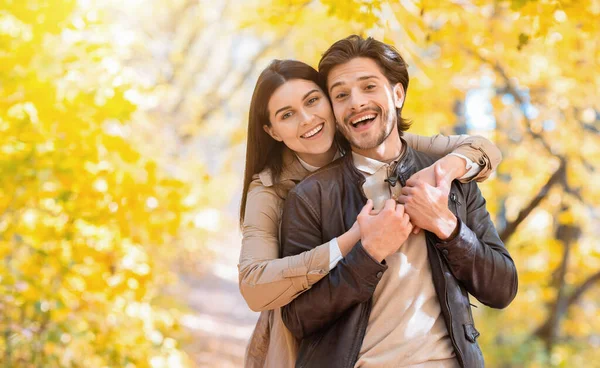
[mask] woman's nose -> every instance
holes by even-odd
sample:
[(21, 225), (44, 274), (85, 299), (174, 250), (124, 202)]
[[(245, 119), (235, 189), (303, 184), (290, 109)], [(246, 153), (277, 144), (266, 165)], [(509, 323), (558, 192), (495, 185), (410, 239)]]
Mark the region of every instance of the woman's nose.
[(312, 121), (313, 115), (308, 112), (304, 110), (303, 109), (300, 113), (301, 123), (302, 125), (306, 125), (310, 123)]

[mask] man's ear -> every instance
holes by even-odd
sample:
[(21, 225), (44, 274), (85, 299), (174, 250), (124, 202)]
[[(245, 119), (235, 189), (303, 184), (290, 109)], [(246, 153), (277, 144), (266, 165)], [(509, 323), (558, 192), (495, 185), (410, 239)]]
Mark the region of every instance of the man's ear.
[(282, 140), (277, 134), (274, 130), (272, 126), (264, 125), (263, 126), (264, 131), (268, 134), (275, 140), (281, 142)]
[(401, 83), (397, 83), (393, 88), (393, 93), (394, 103), (396, 108), (402, 108), (405, 98), (405, 92), (403, 87)]

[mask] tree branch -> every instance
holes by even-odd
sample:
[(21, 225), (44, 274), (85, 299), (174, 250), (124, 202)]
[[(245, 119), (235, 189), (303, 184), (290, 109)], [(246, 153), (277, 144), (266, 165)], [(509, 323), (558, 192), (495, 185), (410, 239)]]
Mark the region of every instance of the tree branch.
[(600, 270), (590, 276), (576, 288), (570, 296), (566, 303), (565, 307), (565, 311), (563, 313), (572, 305), (576, 303), (581, 296), (592, 287), (595, 283), (600, 282)]
[[(560, 323), (569, 306), (569, 301), (571, 298), (566, 296), (566, 281), (565, 279), (569, 263), (570, 254), (574, 243), (581, 235), (581, 229), (576, 225), (559, 224), (556, 230), (555, 237), (564, 243), (564, 251), (562, 259), (556, 271), (556, 284), (558, 291), (555, 301), (550, 306), (550, 312), (547, 318), (543, 324), (535, 330), (534, 335), (542, 339), (546, 346), (546, 350), (550, 353), (558, 338), (560, 327)], [(562, 211), (567, 211), (569, 207), (563, 206)]]
[[(286, 37), (287, 36), (283, 36), (268, 45), (263, 46), (259, 52), (249, 61), (249, 66), (238, 80), (234, 87), (231, 88), (231, 92), (238, 91), (243, 85), (251, 76), (257, 63), (269, 50), (282, 44)], [(203, 112), (198, 118), (199, 121), (203, 121), (210, 117), (220, 106), (222, 104), (230, 99), (231, 95), (230, 94), (225, 96), (219, 96), (217, 100), (211, 107), (211, 108)]]
[(525, 107), (524, 109), (525, 102), (519, 93), (505, 70), (498, 61), (494, 62), (486, 58), (474, 50), (466, 48), (466, 52), (474, 56), (484, 63), (489, 65), (501, 76), (505, 83), (508, 92), (514, 97), (518, 104), (521, 111), (522, 111), (528, 133), (534, 138), (540, 141), (549, 154), (563, 158), (555, 154), (550, 146), (542, 135), (533, 131), (531, 127), (531, 121), (525, 112)]
[[(195, 63), (195, 67), (183, 77), (181, 77), (182, 72), (181, 71), (185, 65), (185, 61), (192, 59), (196, 60), (196, 58), (190, 58), (189, 55), (194, 45), (197, 41), (201, 32), (202, 27), (196, 26), (193, 33), (189, 37), (181, 52), (182, 53), (181, 62), (173, 67), (174, 72), (172, 74), (170, 80), (166, 81), (170, 84), (174, 84), (178, 80), (183, 80), (182, 85), (178, 88), (179, 92), (177, 101), (171, 106), (169, 113), (172, 115), (177, 115), (190, 92), (195, 85), (196, 79), (192, 77), (204, 71), (210, 59), (219, 46), (218, 43), (212, 43), (209, 48), (204, 54), (200, 61)], [(221, 6), (219, 19), (222, 19), (229, 5), (229, 1), (227, 1)], [(219, 23), (211, 25), (218, 27)]]
[(556, 184), (562, 181), (562, 179), (565, 175), (566, 171), (566, 161), (562, 160), (558, 169), (552, 174), (543, 187), (539, 190), (537, 194), (519, 213), (516, 219), (508, 223), (507, 224), (500, 234), (501, 240), (506, 243), (511, 236), (513, 235), (517, 228), (527, 217), (541, 202), (547, 195), (550, 189)]

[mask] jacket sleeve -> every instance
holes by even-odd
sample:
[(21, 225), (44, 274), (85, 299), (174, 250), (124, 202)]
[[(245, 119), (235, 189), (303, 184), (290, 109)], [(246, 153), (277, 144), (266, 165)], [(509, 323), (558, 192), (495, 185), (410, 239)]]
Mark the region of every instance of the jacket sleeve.
[(329, 271), (329, 243), (321, 244), (306, 252), (296, 255), (283, 258), (279, 258), (279, 229), (282, 201), (273, 190), (260, 186), (251, 191), (248, 196), (242, 231), (242, 245), (238, 267), (239, 271), (239, 285), (241, 293), (250, 308), (254, 311), (270, 310), (284, 305), (309, 288)]
[[(300, 295), (282, 309), (282, 318), (286, 326), (296, 338), (301, 339), (329, 325), (342, 315), (348, 308), (370, 299), (387, 266), (378, 262), (369, 255), (359, 242), (326, 276), (306, 292)], [(286, 199), (282, 223), (282, 248), (284, 256), (301, 253), (310, 249), (321, 242), (322, 234), (318, 210), (293, 190)], [(316, 199), (311, 203), (319, 203), (320, 199)]]
[(473, 177), (459, 180), (464, 183), (474, 180), (478, 182), (486, 181), (502, 160), (501, 150), (489, 140), (481, 136), (457, 135), (445, 136), (440, 134), (430, 137), (426, 137), (404, 132), (403, 137), (409, 146), (415, 150), (437, 156), (442, 156), (451, 153), (455, 153), (463, 155), (479, 165), (480, 169), (479, 173)]
[(469, 183), (468, 188), (469, 193), (466, 197), (467, 222), (466, 224), (459, 219), (459, 231), (457, 236), (448, 242), (438, 241), (436, 245), (442, 251), (453, 274), (465, 287), (467, 291), (485, 305), (495, 308), (504, 308), (508, 306), (516, 295), (518, 287), (517, 271), (514, 263), (499, 236), (486, 208), (486, 202), (479, 189), (475, 183)]

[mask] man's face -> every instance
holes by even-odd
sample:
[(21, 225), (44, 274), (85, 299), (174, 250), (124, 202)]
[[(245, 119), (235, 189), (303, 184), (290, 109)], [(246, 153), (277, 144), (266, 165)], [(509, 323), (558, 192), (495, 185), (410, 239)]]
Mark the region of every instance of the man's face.
[(400, 108), (404, 101), (404, 91), (401, 84), (391, 85), (374, 59), (359, 57), (334, 67), (328, 75), (327, 83), (337, 123), (338, 128), (350, 143), (355, 151), (365, 151), (375, 149), (383, 143), (397, 127), (396, 107)]

